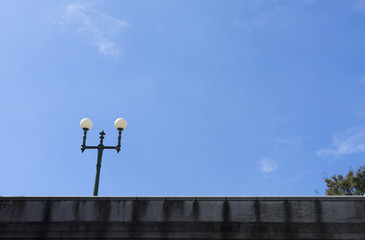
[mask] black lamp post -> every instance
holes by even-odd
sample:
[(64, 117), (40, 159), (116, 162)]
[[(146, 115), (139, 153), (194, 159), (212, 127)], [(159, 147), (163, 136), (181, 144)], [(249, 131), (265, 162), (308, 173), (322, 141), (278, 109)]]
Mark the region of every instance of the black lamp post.
[(105, 149), (116, 149), (118, 154), (121, 148), (121, 135), (123, 130), (127, 127), (127, 123), (125, 119), (121, 118), (116, 119), (114, 123), (114, 125), (118, 131), (118, 144), (115, 146), (104, 146), (103, 143), (104, 135), (105, 135), (104, 131), (100, 131), (100, 142), (98, 146), (86, 146), (86, 139), (87, 131), (91, 129), (93, 124), (91, 120), (87, 118), (85, 118), (81, 120), (80, 125), (81, 127), (84, 131), (83, 139), (83, 143), (81, 146), (81, 151), (84, 152), (86, 148), (87, 149), (98, 149), (98, 153), (96, 169), (96, 173), (93, 196), (98, 196), (99, 181), (101, 164), (103, 151)]

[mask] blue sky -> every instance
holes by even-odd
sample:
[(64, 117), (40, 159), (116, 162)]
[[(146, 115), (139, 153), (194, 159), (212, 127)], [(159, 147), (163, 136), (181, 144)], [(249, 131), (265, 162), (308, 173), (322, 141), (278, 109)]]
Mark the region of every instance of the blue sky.
[(95, 126), (88, 132), (88, 145), (98, 145), (98, 132), (105, 130), (105, 145), (116, 145), (117, 133), (113, 125), (115, 119), (121, 117), (129, 121), (122, 137), (122, 151), (118, 154), (110, 149), (104, 152), (101, 173), (99, 196), (121, 196), (224, 195), (228, 196), (271, 195), (324, 195), (324, 177), (331, 174), (346, 173), (350, 167), (357, 168), (365, 163), (365, 0), (229, 1), (131, 1), (18, 1), (9, 0), (0, 2), (0, 122), (1, 126), (0, 151), (0, 196), (87, 196), (92, 194), (97, 152), (90, 149), (81, 154), (82, 132), (78, 123), (85, 117), (91, 118)]

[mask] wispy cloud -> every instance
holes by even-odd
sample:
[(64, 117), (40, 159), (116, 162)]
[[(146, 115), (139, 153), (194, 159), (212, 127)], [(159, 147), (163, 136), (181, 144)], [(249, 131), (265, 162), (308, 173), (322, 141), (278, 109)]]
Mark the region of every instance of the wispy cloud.
[(308, 5), (313, 4), (317, 1), (315, 0), (304, 0), (302, 1), (306, 4), (310, 4)]
[(338, 133), (333, 136), (332, 143), (332, 147), (319, 150), (315, 153), (319, 156), (339, 156), (343, 155), (350, 154), (365, 152), (365, 126), (360, 127), (351, 128), (342, 133)]
[(265, 174), (273, 172), (278, 169), (278, 164), (275, 162), (267, 158), (266, 158), (259, 160), (260, 167), (260, 171)]
[(360, 110), (355, 113), (355, 117), (358, 119), (365, 119), (365, 110)]
[[(286, 30), (290, 29), (297, 28), (301, 25), (305, 24), (312, 21), (305, 15), (301, 14), (293, 8), (293, 6), (282, 1), (242, 1), (245, 6), (244, 10), (245, 14), (240, 11), (236, 17), (234, 23), (235, 27), (249, 32), (262, 31), (270, 31), (275, 32), (279, 30)], [(310, 5), (314, 4), (317, 0), (301, 0), (302, 5)]]
[(275, 142), (279, 144), (292, 146), (293, 147), (299, 147), (303, 144), (303, 140), (300, 138), (295, 137), (291, 137), (283, 138), (279, 137), (275, 139)]
[(361, 77), (358, 81), (358, 82), (363, 84), (364, 82), (365, 84), (365, 75)]
[(62, 25), (65, 27), (75, 28), (78, 33), (86, 37), (90, 42), (96, 46), (98, 50), (103, 56), (114, 57), (118, 57), (122, 52), (120, 47), (115, 40), (118, 36), (121, 31), (125, 29), (129, 26), (128, 22), (110, 16), (96, 9), (95, 8), (95, 4), (87, 3), (70, 3), (63, 9), (62, 14)]
[(363, 0), (357, 0), (355, 1), (354, 1), (352, 6), (353, 8), (353, 10), (362, 12), (365, 11), (365, 1)]

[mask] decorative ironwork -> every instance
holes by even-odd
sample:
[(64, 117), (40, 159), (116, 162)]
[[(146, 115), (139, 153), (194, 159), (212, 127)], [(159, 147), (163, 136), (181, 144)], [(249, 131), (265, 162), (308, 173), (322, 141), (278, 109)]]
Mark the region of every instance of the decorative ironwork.
[(93, 196), (98, 196), (98, 192), (100, 175), (100, 171), (102, 159), (102, 156), (104, 149), (116, 149), (118, 154), (121, 148), (121, 135), (123, 130), (122, 128), (118, 128), (118, 144), (115, 146), (104, 146), (103, 143), (104, 135), (106, 135), (104, 131), (104, 130), (99, 133), (100, 135), (100, 142), (98, 146), (86, 146), (86, 139), (87, 131), (90, 129), (84, 128), (83, 143), (81, 146), (81, 151), (83, 152), (87, 149), (96, 149), (98, 150), (98, 154), (96, 168), (96, 173), (95, 180)]

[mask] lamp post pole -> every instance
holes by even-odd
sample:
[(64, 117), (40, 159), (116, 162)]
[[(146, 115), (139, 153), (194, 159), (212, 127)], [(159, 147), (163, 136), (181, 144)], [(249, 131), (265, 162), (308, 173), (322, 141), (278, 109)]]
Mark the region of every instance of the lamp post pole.
[(103, 152), (104, 148), (103, 142), (104, 136), (105, 134), (103, 130), (100, 134), (100, 144), (98, 146), (98, 155), (96, 169), (96, 174), (95, 179), (94, 190), (93, 194), (94, 196), (98, 196), (99, 181), (100, 177), (100, 172), (102, 157)]
[(81, 120), (80, 125), (83, 130), (84, 130), (83, 143), (81, 146), (81, 151), (84, 152), (86, 148), (87, 149), (97, 149), (98, 151), (97, 161), (96, 168), (96, 172), (94, 188), (93, 194), (94, 196), (98, 196), (99, 183), (100, 175), (100, 171), (102, 159), (102, 156), (104, 149), (116, 149), (118, 154), (120, 152), (121, 146), (121, 137), (122, 131), (126, 128), (127, 124), (126, 120), (122, 118), (118, 118), (115, 122), (114, 124), (118, 131), (118, 144), (115, 146), (104, 146), (103, 141), (105, 133), (104, 131), (100, 131), (100, 142), (98, 146), (86, 146), (86, 139), (87, 131), (91, 129), (92, 127), (92, 122), (89, 118), (85, 118)]

